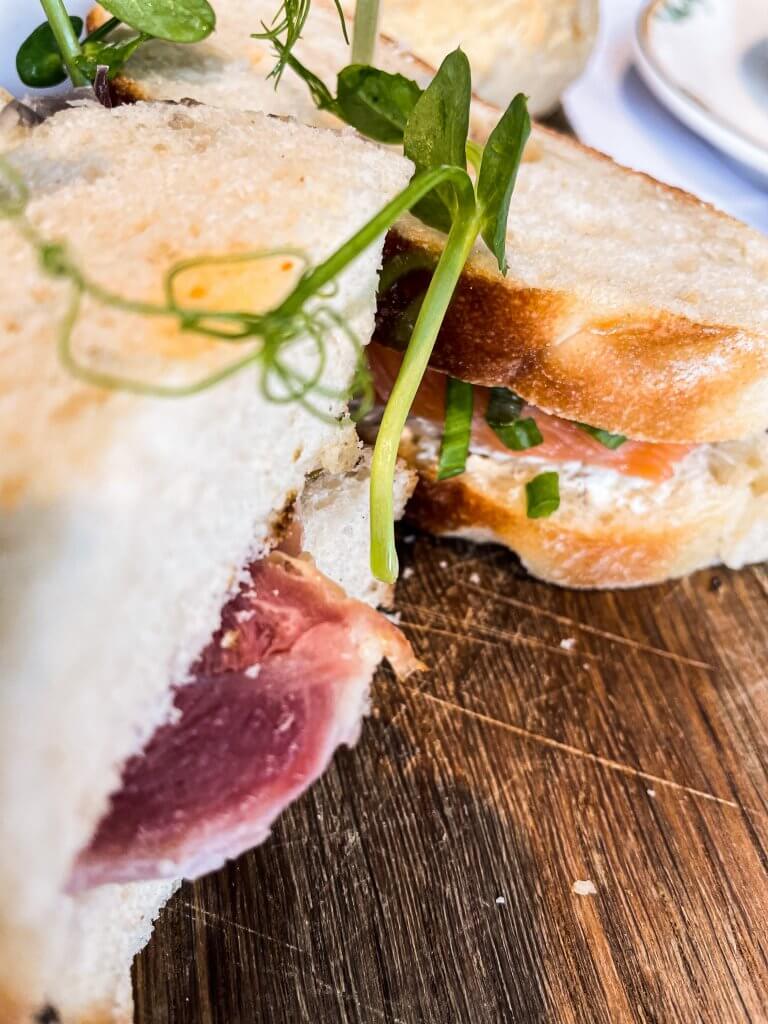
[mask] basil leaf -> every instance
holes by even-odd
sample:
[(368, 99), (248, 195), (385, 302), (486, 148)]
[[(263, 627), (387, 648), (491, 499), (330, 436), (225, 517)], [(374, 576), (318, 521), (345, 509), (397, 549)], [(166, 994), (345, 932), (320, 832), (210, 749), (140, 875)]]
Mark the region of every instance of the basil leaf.
[(445, 411), (444, 429), (441, 444), (437, 480), (447, 479), (464, 473), (470, 443), (474, 394), (472, 384), (449, 377), (446, 384)]
[(129, 39), (111, 42), (98, 40), (94, 42), (87, 39), (82, 43), (82, 53), (76, 60), (77, 65), (84, 74), (92, 81), (95, 77), (97, 68), (101, 66), (107, 66), (109, 78), (114, 77), (141, 44), (153, 37), (142, 33)]
[(367, 65), (348, 65), (337, 76), (337, 105), (339, 116), (362, 134), (382, 143), (402, 143), (406, 123), (423, 91), (415, 82), (399, 74), (392, 74)]
[[(404, 153), (415, 163), (416, 173), (450, 164), (466, 170), (466, 143), (468, 134), (471, 93), (471, 76), (469, 63), (464, 53), (458, 49), (445, 58), (434, 78), (416, 103), (407, 121), (404, 133)], [(445, 232), (449, 230), (458, 206), (458, 199), (454, 186), (450, 184), (440, 187), (420, 201), (413, 209), (413, 213), (428, 225)]]
[(550, 516), (558, 509), (560, 504), (559, 481), (559, 476), (556, 471), (540, 473), (526, 484), (526, 509), (528, 518), (544, 518)]
[(102, 6), (112, 14), (131, 27), (143, 33), (160, 39), (182, 43), (192, 43), (202, 40), (214, 30), (216, 21), (214, 11), (207, 0), (104, 0)]
[[(19, 48), (16, 59), (16, 66), (19, 77), (24, 84), (33, 88), (45, 88), (59, 84), (67, 79), (67, 73), (60, 51), (49, 22), (45, 21), (35, 29), (24, 41)], [(83, 29), (83, 22), (81, 18), (73, 16), (69, 20), (78, 39)]]
[(575, 424), (582, 430), (591, 436), (600, 443), (611, 450), (615, 450), (626, 442), (627, 438), (619, 434), (613, 434), (602, 429), (593, 427), (582, 423)]
[(496, 257), (501, 273), (506, 274), (506, 235), (509, 206), (525, 144), (530, 133), (531, 125), (525, 96), (520, 92), (513, 100), (491, 133), (485, 146), (477, 186), (477, 197), (482, 216), (481, 234), (484, 240)]

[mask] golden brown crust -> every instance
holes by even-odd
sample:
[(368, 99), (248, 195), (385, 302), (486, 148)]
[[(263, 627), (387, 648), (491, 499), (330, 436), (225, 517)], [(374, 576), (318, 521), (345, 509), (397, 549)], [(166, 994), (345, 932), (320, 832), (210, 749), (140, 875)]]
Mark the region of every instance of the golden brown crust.
[[(465, 267), (429, 363), (438, 370), (483, 386), (509, 386), (533, 404), (564, 417), (644, 440), (699, 443), (749, 436), (768, 424), (768, 408), (760, 411), (765, 395), (752, 395), (752, 384), (768, 371), (768, 351), (764, 341), (736, 327), (700, 324), (668, 312), (637, 310), (609, 316), (571, 293), (530, 287), (509, 277), (503, 279), (478, 261)], [(380, 297), (375, 338), (382, 343), (398, 345), (404, 315), (429, 282), (429, 271), (419, 270), (406, 275)], [(390, 232), (385, 245), (384, 262), (399, 254), (425, 253), (436, 262), (440, 247), (434, 235), (409, 220)], [(717, 352), (717, 366), (708, 371), (705, 359)]]
[(575, 588), (628, 588), (659, 583), (667, 579), (686, 574), (711, 563), (708, 553), (711, 537), (708, 530), (691, 531), (689, 522), (676, 527), (667, 522), (650, 526), (639, 520), (624, 528), (590, 534), (571, 519), (557, 515), (547, 519), (528, 519), (521, 508), (498, 501), (474, 487), (466, 476), (437, 483), (422, 476), (408, 508), (408, 516), (429, 532), (503, 544), (513, 550), (533, 575), (558, 585)]

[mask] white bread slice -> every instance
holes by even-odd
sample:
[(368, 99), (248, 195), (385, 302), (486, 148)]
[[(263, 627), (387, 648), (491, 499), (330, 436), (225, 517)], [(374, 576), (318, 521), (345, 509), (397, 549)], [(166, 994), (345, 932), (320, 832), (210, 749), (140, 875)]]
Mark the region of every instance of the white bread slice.
[[(342, 491), (337, 476), (322, 474), (308, 484), (298, 503), (298, 512), (303, 524), (304, 549), (311, 553), (319, 569), (336, 582), (349, 594), (375, 607), (392, 607), (395, 585), (387, 585), (371, 576), (369, 564), (370, 513), (369, 496), (371, 450), (366, 449), (357, 466), (346, 474)], [(399, 520), (416, 485), (418, 475), (401, 462), (395, 477), (393, 498), (395, 518)], [(350, 553), (365, 552), (362, 556), (339, 558), (342, 539), (346, 542)]]
[[(487, 250), (478, 245), (434, 355), (433, 366), (481, 384), (507, 384), (539, 408), (638, 439), (685, 442), (716, 441), (748, 437), (768, 428), (768, 239), (683, 193), (625, 169), (568, 138), (535, 125), (512, 202), (507, 247), (509, 274), (502, 280)], [(274, 0), (219, 0), (217, 33), (197, 47), (159, 43), (146, 47), (127, 66), (126, 92), (146, 97), (177, 99), (187, 96), (221, 105), (286, 112), (310, 123), (329, 123), (328, 115), (317, 113), (302, 82), (287, 69), (276, 92), (265, 76), (274, 62), (268, 45), (248, 37), (276, 13)], [(296, 55), (333, 87), (336, 71), (350, 59), (331, 0), (315, 0)], [(380, 65), (427, 83), (431, 69), (383, 38), (376, 58)], [(400, 225), (405, 244), (439, 250), (444, 238), (407, 219)], [(483, 142), (500, 112), (477, 100), (473, 108), (473, 134)]]
[[(161, 909), (179, 887), (180, 881), (167, 881), (104, 886), (80, 895), (76, 899), (62, 897), (56, 914), (66, 931), (66, 947), (60, 961), (51, 968), (45, 1004), (37, 1011), (54, 1011), (60, 1024), (134, 1024), (131, 966), (134, 956), (149, 942), (154, 922)], [(25, 1015), (23, 1024), (32, 1024), (34, 1017)]]
[(504, 107), (517, 92), (524, 92), (529, 98), (529, 109), (534, 116), (544, 116), (555, 108), (563, 91), (583, 70), (595, 40), (598, 22), (598, 0), (486, 0), (481, 4), (468, 0), (386, 0), (381, 6), (381, 29), (434, 66), (438, 66), (445, 55), (460, 45), (469, 58), (473, 71), (473, 84), (478, 96)]
[[(56, 353), (58, 323), (65, 308), (67, 286), (41, 273), (35, 254), (12, 223), (0, 224), (4, 272), (0, 280), (0, 652), (0, 803), (3, 820), (0, 869), (0, 1021), (13, 1021), (13, 1008), (43, 1001), (40, 981), (67, 941), (51, 914), (76, 854), (88, 840), (126, 759), (170, 712), (169, 683), (183, 681), (187, 668), (210, 637), (243, 565), (264, 550), (274, 517), (301, 492), (307, 474), (357, 455), (355, 435), (292, 404), (273, 404), (260, 397), (255, 369), (240, 374), (194, 397), (175, 400), (146, 398), (83, 386), (60, 366)], [(287, 246), (303, 249), (311, 263), (330, 253), (406, 182), (411, 172), (404, 159), (358, 140), (247, 113), (145, 104), (109, 112), (97, 107), (69, 109), (46, 121), (9, 155), (32, 189), (29, 216), (43, 235), (65, 240), (78, 263), (101, 284), (133, 297), (157, 297), (163, 272), (177, 257)], [(196, 344), (167, 321), (124, 314), (88, 302), (77, 332), (78, 344), (152, 366), (154, 359), (193, 374), (219, 358), (220, 342)], [(380, 247), (374, 245), (342, 275), (330, 302), (362, 340), (371, 335)], [(289, 284), (283, 258), (233, 281), (228, 306), (268, 302)], [(351, 344), (340, 333), (328, 338), (329, 385), (347, 386), (356, 360)], [(307, 375), (313, 362), (305, 351), (295, 351), (293, 365)], [(342, 402), (326, 400), (327, 413), (342, 413)], [(216, 273), (194, 286), (216, 288)]]
[[(158, 911), (178, 887), (179, 883), (167, 881), (105, 886), (74, 897), (61, 896), (56, 913), (65, 922), (66, 936), (60, 961), (51, 968), (46, 993), (47, 1004), (55, 1008), (63, 1024), (132, 1024), (133, 1010), (130, 969), (133, 957), (147, 943)], [(318, 567), (352, 596), (375, 606), (390, 597), (389, 588), (373, 579), (369, 571), (368, 494), (370, 452), (357, 453), (358, 462), (348, 472), (322, 473), (309, 482), (301, 497), (299, 513), (303, 524), (304, 549), (312, 555)], [(415, 474), (400, 464), (395, 481), (395, 515), (399, 519), (415, 483)]]
[[(580, 588), (621, 588), (653, 584), (722, 563), (734, 569), (768, 558), (768, 439), (765, 435), (749, 440), (696, 447), (677, 467), (671, 480), (657, 483), (578, 463), (549, 464), (532, 457), (513, 456), (498, 458), (471, 454), (464, 474), (438, 483), (434, 477), (439, 441), (414, 429), (405, 433), (400, 452), (420, 474), (420, 481), (407, 513), (432, 533), (503, 544), (515, 552), (532, 575), (559, 585)], [(526, 514), (525, 483), (547, 469), (559, 472), (560, 508), (548, 518), (528, 519)]]

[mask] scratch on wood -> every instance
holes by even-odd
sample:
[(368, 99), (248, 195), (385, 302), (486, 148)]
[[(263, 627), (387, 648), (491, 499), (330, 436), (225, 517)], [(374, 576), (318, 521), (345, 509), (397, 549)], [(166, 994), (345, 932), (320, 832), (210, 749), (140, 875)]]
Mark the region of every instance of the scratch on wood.
[[(401, 619), (400, 625), (407, 627), (447, 636), (454, 640), (464, 640), (496, 647), (501, 643), (516, 643), (545, 650), (560, 657), (571, 658), (578, 657), (584, 660), (602, 661), (597, 655), (556, 646), (521, 632), (501, 629), (472, 622), (468, 632), (465, 624), (427, 607), (410, 603), (402, 605), (410, 610), (419, 612), (429, 618), (455, 628), (446, 630), (414, 623)], [(491, 637), (499, 642), (493, 643), (483, 637)], [(482, 636), (475, 636), (477, 632)]]
[(621, 645), (692, 667), (711, 672), (716, 671), (715, 667), (708, 663), (629, 638), (573, 619), (567, 616), (556, 613), (527, 602), (489, 591), (477, 585), (468, 583), (466, 588), (505, 604), (525, 610), (537, 615), (583, 631)]
[(768, 818), (767, 814), (761, 809), (748, 808), (739, 803), (696, 788), (685, 785), (608, 758), (595, 754), (513, 724), (496, 719), (481, 712), (452, 703), (429, 693), (405, 687), (414, 694), (449, 711), (456, 712), (497, 728), (502, 729), (519, 737), (586, 760), (605, 768), (638, 778), (692, 797), (710, 801), (743, 813), (749, 812), (760, 817)]
[[(230, 920), (206, 910), (197, 904), (180, 899), (179, 905), (188, 909), (201, 916), (206, 922), (222, 928), (227, 927), (246, 933), (263, 940), (306, 956), (310, 955), (306, 950), (292, 944), (276, 938), (235, 921)], [(178, 905), (171, 904), (169, 909), (178, 912)]]
[[(286, 942), (282, 941), (238, 923), (206, 911), (200, 907), (187, 901), (181, 901), (181, 906), (191, 909), (202, 916), (208, 923), (220, 928), (232, 928), (242, 931), (280, 946), (300, 953), (305, 956), (311, 956), (305, 950)], [(303, 967), (312, 978), (316, 985), (324, 990), (352, 1003), (359, 1009), (394, 1024), (408, 1024), (405, 1020), (361, 1002), (352, 994), (331, 984), (318, 976), (311, 966), (304, 963)], [(168, 911), (179, 913), (178, 908), (171, 905)]]

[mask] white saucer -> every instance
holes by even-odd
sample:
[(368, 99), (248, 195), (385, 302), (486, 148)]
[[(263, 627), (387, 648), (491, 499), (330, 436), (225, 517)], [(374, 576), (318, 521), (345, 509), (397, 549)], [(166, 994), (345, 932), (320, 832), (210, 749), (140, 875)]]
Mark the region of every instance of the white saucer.
[(654, 95), (684, 123), (736, 162), (755, 180), (768, 188), (768, 0), (652, 0), (641, 13), (636, 26), (635, 49), (638, 70)]

